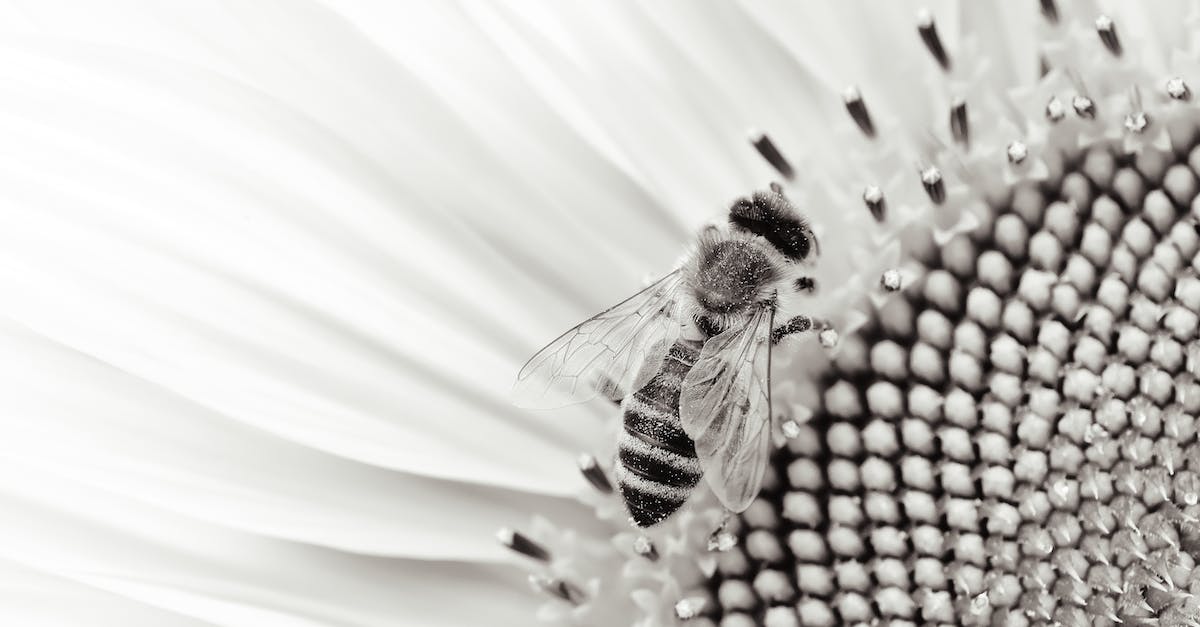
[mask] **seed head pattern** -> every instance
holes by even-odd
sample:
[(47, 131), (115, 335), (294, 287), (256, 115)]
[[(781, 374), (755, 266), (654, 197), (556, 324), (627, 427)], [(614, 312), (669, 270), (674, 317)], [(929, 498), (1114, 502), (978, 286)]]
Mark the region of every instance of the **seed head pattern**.
[(820, 407), (776, 455), (767, 489), (738, 522), (739, 543), (721, 558), (709, 583), (713, 624), (786, 626), (868, 623), (921, 624), (1185, 625), (1200, 620), (1200, 574), (1193, 569), (1200, 554), (1200, 454), (1194, 421), (1200, 406), (1196, 304), (1200, 306), (1200, 207), (1194, 163), (1200, 167), (1200, 147), (1180, 156), (1161, 173), (1144, 171), (1103, 145), (1083, 151), (1060, 178), (1019, 186), (984, 226), (954, 236), (927, 265), (916, 283), (889, 297), (858, 333), (843, 338), (821, 383)]
[(761, 132), (750, 143), (783, 181), (774, 185), (802, 206), (836, 206), (824, 223), (814, 219), (825, 255), (847, 254), (817, 270), (813, 313), (835, 325), (790, 351), (778, 350), (772, 373), (779, 443), (758, 498), (741, 514), (725, 520), (712, 495), (701, 490), (681, 513), (650, 531), (633, 531), (596, 458), (580, 465), (593, 489), (584, 497), (613, 531), (599, 538), (538, 519), (526, 537), (537, 549), (502, 535), (530, 566), (536, 591), (548, 599), (539, 617), (553, 624), (711, 627), (873, 625), (1067, 625), (1200, 626), (1200, 462), (1200, 142), (1200, 114), (1190, 90), (1200, 79), (1199, 46), (1177, 52), (1168, 68), (1143, 60), (1139, 35), (1106, 16), (1043, 0), (1042, 76), (1035, 84), (997, 94), (979, 43), (969, 36), (953, 48), (942, 42), (933, 14), (920, 13), (914, 28), (929, 55), (929, 84), (945, 106), (916, 144), (894, 138), (905, 133), (870, 94), (853, 87), (842, 93), (848, 148), (816, 177), (820, 160), (788, 154)]

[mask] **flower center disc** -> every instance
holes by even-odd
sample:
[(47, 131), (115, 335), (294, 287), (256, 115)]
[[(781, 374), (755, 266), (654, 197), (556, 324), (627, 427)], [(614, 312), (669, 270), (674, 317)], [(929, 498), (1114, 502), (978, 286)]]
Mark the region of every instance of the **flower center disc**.
[(719, 555), (707, 620), (724, 627), (830, 625), (886, 620), (987, 625), (1006, 617), (1024, 624), (1179, 624), (1200, 612), (1200, 579), (1192, 576), (1200, 550), (1200, 447), (1196, 446), (1198, 327), (1200, 299), (1197, 177), (1189, 163), (1200, 165), (1200, 148), (1157, 172), (1140, 171), (1134, 162), (1100, 147), (1084, 152), (1059, 180), (1019, 184), (987, 225), (951, 240), (918, 282), (891, 296), (862, 331), (844, 338), (822, 384), (822, 406), (777, 455), (761, 496), (737, 521), (738, 546)]

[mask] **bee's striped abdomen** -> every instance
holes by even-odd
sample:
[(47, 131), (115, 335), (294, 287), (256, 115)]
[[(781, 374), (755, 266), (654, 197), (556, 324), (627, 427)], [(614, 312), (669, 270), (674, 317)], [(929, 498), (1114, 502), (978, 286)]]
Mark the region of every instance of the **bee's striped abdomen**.
[(653, 526), (674, 513), (686, 500), (702, 475), (693, 442), (683, 430), (680, 422), (679, 401), (683, 379), (696, 361), (702, 344), (696, 341), (680, 340), (670, 350), (659, 372), (640, 390), (625, 399), (623, 404), (624, 428), (618, 442), (618, 453), (615, 469), (619, 488), (634, 523), (642, 527)]

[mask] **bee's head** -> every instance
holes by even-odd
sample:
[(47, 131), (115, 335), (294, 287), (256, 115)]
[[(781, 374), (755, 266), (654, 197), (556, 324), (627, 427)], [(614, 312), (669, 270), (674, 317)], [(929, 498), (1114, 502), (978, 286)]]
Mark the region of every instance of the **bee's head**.
[(773, 190), (756, 192), (749, 198), (740, 198), (731, 205), (729, 212), (730, 225), (735, 229), (763, 237), (783, 255), (793, 261), (803, 261), (818, 250), (816, 239), (809, 225), (790, 202), (781, 194)]

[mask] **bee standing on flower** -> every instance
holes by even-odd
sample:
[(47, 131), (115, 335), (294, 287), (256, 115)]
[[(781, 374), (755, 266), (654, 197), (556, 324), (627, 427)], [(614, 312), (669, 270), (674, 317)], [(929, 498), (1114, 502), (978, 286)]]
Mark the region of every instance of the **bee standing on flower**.
[(681, 266), (628, 299), (573, 328), (536, 354), (520, 371), (513, 395), (519, 406), (547, 408), (590, 399), (600, 393), (622, 402), (624, 429), (619, 439), (615, 475), (633, 524), (648, 528), (666, 519), (686, 501), (702, 475), (728, 512), (744, 512), (759, 491), (769, 457), (771, 437), (770, 356), (772, 345), (791, 334), (813, 329), (814, 320), (799, 314), (776, 327), (775, 315), (788, 295), (815, 290), (814, 280), (802, 274), (803, 263), (816, 254), (817, 242), (808, 224), (777, 189), (737, 200), (730, 208), (728, 227), (707, 226)]

